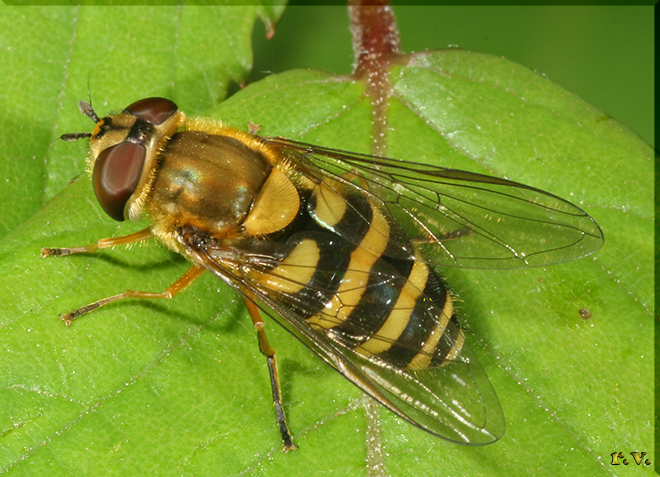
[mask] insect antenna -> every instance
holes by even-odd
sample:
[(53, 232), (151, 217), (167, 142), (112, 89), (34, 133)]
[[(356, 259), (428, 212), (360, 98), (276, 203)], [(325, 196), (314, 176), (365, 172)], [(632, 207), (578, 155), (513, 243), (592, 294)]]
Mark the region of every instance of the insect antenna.
[(90, 103), (86, 101), (83, 100), (79, 102), (78, 106), (81, 113), (86, 116), (93, 120), (95, 123), (99, 123), (100, 119), (99, 118), (93, 109)]
[(91, 137), (92, 134), (88, 132), (84, 133), (69, 133), (61, 135), (59, 139), (60, 139), (66, 142), (73, 142), (83, 138), (86, 138)]
[[(98, 116), (93, 109), (91, 105), (91, 95), (88, 88), (89, 102), (83, 100), (79, 102), (78, 106), (81, 113), (91, 119), (97, 124), (101, 121)], [(79, 139), (91, 137), (92, 133), (87, 132), (83, 133), (69, 133), (61, 135), (60, 139), (66, 142), (71, 142), (79, 140)]]

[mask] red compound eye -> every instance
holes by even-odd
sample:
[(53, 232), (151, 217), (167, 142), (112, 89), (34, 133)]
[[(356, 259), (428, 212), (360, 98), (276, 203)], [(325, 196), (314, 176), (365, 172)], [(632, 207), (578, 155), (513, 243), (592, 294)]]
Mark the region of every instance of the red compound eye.
[(178, 109), (177, 105), (169, 99), (157, 97), (150, 98), (146, 98), (135, 102), (128, 106), (125, 111), (140, 117), (146, 121), (156, 126), (161, 124), (174, 114)]
[(139, 144), (124, 142), (108, 148), (100, 153), (94, 165), (93, 178), (93, 183), (96, 196), (103, 209), (109, 216), (118, 221), (125, 221), (124, 208), (137, 187), (142, 171), (146, 155), (146, 148)]

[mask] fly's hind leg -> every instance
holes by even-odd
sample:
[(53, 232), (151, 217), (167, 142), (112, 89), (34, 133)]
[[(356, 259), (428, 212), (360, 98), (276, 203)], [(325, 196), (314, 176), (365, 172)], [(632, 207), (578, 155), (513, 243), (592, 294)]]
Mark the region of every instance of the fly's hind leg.
[(297, 447), (293, 442), (284, 411), (282, 402), (282, 398), (275, 354), (275, 350), (269, 345), (264, 328), (264, 322), (261, 316), (258, 308), (253, 301), (246, 297), (244, 297), (245, 304), (251, 316), (254, 325), (257, 331), (260, 351), (267, 359), (273, 398), (273, 402), (275, 407), (277, 421), (284, 447), (285, 452), (297, 449)]

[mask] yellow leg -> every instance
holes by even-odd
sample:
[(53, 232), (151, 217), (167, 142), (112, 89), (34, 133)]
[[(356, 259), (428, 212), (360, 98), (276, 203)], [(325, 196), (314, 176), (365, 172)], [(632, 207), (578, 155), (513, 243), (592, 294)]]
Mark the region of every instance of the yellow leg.
[(198, 278), (205, 269), (197, 265), (193, 265), (186, 273), (164, 291), (159, 293), (140, 291), (128, 290), (116, 295), (104, 298), (60, 316), (60, 317), (69, 327), (72, 321), (80, 316), (90, 312), (109, 303), (126, 298), (157, 299), (162, 298), (168, 299), (172, 298)]
[(109, 248), (114, 246), (133, 243), (149, 239), (154, 236), (149, 227), (138, 232), (125, 236), (113, 238), (104, 238), (99, 240), (95, 243), (82, 247), (60, 248), (41, 248), (41, 256), (44, 258), (54, 256), (63, 256), (80, 253), (93, 253), (100, 249)]
[[(205, 269), (197, 265), (193, 265), (187, 272), (171, 285), (163, 292), (157, 293), (141, 291), (127, 290), (122, 293), (99, 300), (68, 313), (61, 315), (61, 318), (69, 327), (74, 319), (109, 303), (126, 298), (141, 298), (145, 299), (166, 298), (172, 298), (198, 278)], [(125, 236), (113, 238), (103, 238), (92, 244), (80, 247), (60, 248), (41, 248), (41, 254), (43, 258), (50, 257), (65, 256), (80, 253), (92, 253), (98, 250), (119, 245), (134, 243), (152, 238), (153, 234), (149, 227), (138, 232)]]
[(261, 316), (260, 311), (253, 301), (249, 297), (244, 297), (245, 304), (251, 316), (254, 325), (257, 331), (260, 351), (267, 359), (267, 363), (269, 371), (274, 405), (276, 412), (276, 417), (278, 425), (284, 445), (284, 451), (287, 452), (298, 448), (293, 442), (288, 426), (282, 403), (281, 391), (277, 366), (275, 351), (270, 345), (267, 340), (264, 328), (264, 322)]

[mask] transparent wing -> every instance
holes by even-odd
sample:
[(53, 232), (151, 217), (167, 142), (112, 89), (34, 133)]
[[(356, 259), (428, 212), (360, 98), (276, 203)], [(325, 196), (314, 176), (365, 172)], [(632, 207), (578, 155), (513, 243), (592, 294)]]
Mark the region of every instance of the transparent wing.
[[(467, 344), (440, 367), (415, 370), (403, 369), (366, 357), (348, 344), (359, 333), (372, 333), (379, 318), (366, 309), (357, 324), (346, 335), (337, 334), (331, 329), (313, 328), (306, 319), (317, 314), (334, 293), (331, 289), (341, 263), (334, 267), (312, 269), (316, 280), (324, 286), (298, 283), (291, 277), (300, 275), (300, 270), (290, 274), (274, 256), (241, 254), (197, 243), (193, 240), (186, 243), (190, 257), (249, 298), (255, 297), (262, 303), (257, 303), (263, 310), (350, 381), (397, 415), (420, 428), (445, 439), (462, 444), (481, 445), (496, 441), (504, 432), (504, 419), (495, 393), (485, 373)], [(384, 265), (371, 272), (370, 287), (377, 288), (397, 285), (397, 281), (404, 279), (392, 268)], [(317, 233), (316, 242), (320, 248), (332, 253), (336, 246), (336, 239), (329, 234)], [(427, 304), (425, 312), (437, 318), (441, 312), (431, 301), (423, 301)], [(304, 286), (307, 291), (303, 294), (290, 292)], [(448, 329), (456, 326), (450, 322), (447, 331), (456, 331)], [(451, 333), (444, 333), (442, 340)]]
[[(300, 169), (313, 176), (321, 173), (329, 184), (341, 184), (340, 188), (356, 191), (381, 203), (398, 227), (398, 233), (393, 234), (392, 240), (399, 245), (386, 253), (412, 259), (416, 253), (432, 266), (455, 266), (469, 268), (521, 268), (565, 262), (589, 255), (603, 245), (603, 235), (597, 223), (580, 208), (559, 197), (532, 187), (506, 180), (474, 173), (330, 149), (279, 138), (264, 138), (269, 145), (280, 149), (300, 164)], [(349, 229), (333, 228), (334, 232), (350, 241), (353, 234)]]

